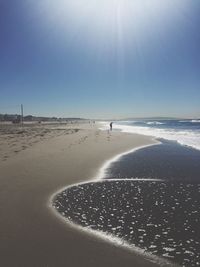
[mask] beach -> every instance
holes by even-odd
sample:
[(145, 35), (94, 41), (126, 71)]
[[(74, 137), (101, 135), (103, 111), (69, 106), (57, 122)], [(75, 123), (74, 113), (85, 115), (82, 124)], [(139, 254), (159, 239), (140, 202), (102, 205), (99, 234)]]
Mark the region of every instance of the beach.
[(71, 0), (14, 1), (0, 0), (0, 138), (0, 267), (185, 267), (200, 267), (200, 83), (200, 60), (199, 56), (200, 38), (200, 1), (120, 0), (102, 1), (86, 0), (75, 1)]
[[(22, 127), (11, 126), (5, 132), (5, 126), (1, 125), (0, 144), (0, 179), (1, 183), (0, 196), (0, 234), (1, 238), (0, 245), (0, 265), (5, 267), (16, 266), (68, 266), (72, 267), (81, 266), (128, 266), (158, 266), (135, 252), (114, 244), (96, 236), (75, 228), (56, 215), (51, 203), (52, 196), (63, 188), (78, 183), (95, 179), (98, 175), (100, 169), (107, 160), (119, 154), (134, 148), (155, 143), (150, 137), (116, 131), (111, 132), (99, 130), (97, 126), (92, 123), (75, 123), (71, 124), (42, 125)], [(13, 144), (17, 145), (17, 149), (13, 148)]]

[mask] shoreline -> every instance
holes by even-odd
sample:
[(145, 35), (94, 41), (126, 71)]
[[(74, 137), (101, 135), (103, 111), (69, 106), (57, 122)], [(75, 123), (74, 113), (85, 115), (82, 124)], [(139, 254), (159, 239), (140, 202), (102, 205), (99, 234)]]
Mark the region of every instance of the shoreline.
[[(105, 161), (102, 165), (97, 171), (96, 175), (93, 176), (95, 177), (90, 178), (87, 180), (86, 180), (65, 186), (59, 189), (51, 195), (47, 203), (47, 205), (51, 207), (53, 200), (56, 196), (56, 195), (69, 188), (74, 186), (78, 186), (84, 184), (95, 182), (104, 182), (108, 180), (102, 180), (104, 179), (103, 176), (105, 171), (109, 166), (111, 164), (114, 162), (118, 161), (119, 159), (125, 155), (127, 155), (130, 153), (132, 153), (141, 149), (153, 146), (160, 143), (159, 140), (157, 143), (157, 140), (152, 138), (151, 140), (154, 142), (155, 140), (155, 143), (150, 144), (142, 146), (137, 147), (120, 153)], [(134, 180), (142, 180), (142, 178), (134, 178)], [(147, 180), (161, 180), (159, 179), (144, 179)], [(114, 181), (115, 179), (114, 177), (113, 179), (109, 179), (108, 181), (110, 180)], [(125, 179), (128, 180), (130, 179)]]
[[(1, 216), (0, 226), (3, 232), (0, 245), (0, 253), (1, 258), (0, 263), (6, 267), (19, 265), (20, 266), (66, 266), (66, 264), (71, 267), (86, 266), (121, 266), (132, 266), (134, 263), (137, 266), (146, 266), (150, 267), (157, 265), (136, 254), (125, 249), (117, 247), (110, 243), (77, 230), (69, 226), (52, 213), (53, 209), (48, 206), (50, 196), (62, 188), (76, 183), (85, 182), (90, 177), (94, 177), (102, 164), (107, 159), (113, 158), (115, 155), (134, 147), (148, 144), (152, 142), (150, 138), (137, 135), (116, 132), (110, 133), (99, 131), (96, 127), (89, 125), (82, 125), (80, 124), (71, 126), (80, 130), (69, 134), (64, 134), (39, 142), (33, 146), (22, 151), (5, 161), (0, 162), (2, 190), (0, 195), (1, 199)], [(12, 257), (8, 256), (12, 253)], [(19, 143), (19, 136), (17, 140)]]
[[(198, 215), (198, 197), (197, 199), (198, 189), (192, 184), (199, 180), (196, 174), (200, 173), (196, 165), (200, 156), (193, 148), (189, 148), (173, 142), (161, 140), (160, 144), (155, 144), (143, 146), (118, 154), (105, 162), (98, 173), (104, 175), (98, 175), (92, 180), (87, 181), (68, 186), (59, 191), (55, 196), (54, 203), (54, 210), (62, 219), (73, 227), (80, 230), (107, 240), (117, 246), (128, 249), (141, 255), (157, 263), (161, 266), (179, 266), (191, 260), (191, 265), (196, 266), (194, 261), (189, 257), (192, 255), (199, 257), (198, 250), (198, 240), (193, 234), (196, 230), (196, 224), (191, 222), (193, 213)], [(131, 225), (134, 220), (124, 220), (124, 214), (128, 214), (129, 210), (123, 208), (123, 204), (124, 192), (127, 197), (127, 203), (132, 205), (135, 201), (129, 202), (127, 192), (131, 192), (134, 197), (134, 190), (122, 186), (130, 180), (134, 189), (139, 185), (140, 190), (148, 192), (146, 189), (152, 188), (152, 199), (145, 199), (146, 194), (142, 194), (146, 203), (150, 202), (153, 208), (152, 213), (147, 212), (139, 218), (142, 228), (145, 233), (146, 242), (144, 246), (140, 246), (137, 235), (140, 231), (140, 225), (136, 224), (139, 231), (134, 230), (134, 235), (126, 229), (132, 229)], [(149, 218), (154, 214), (152, 220), (147, 220), (151, 226), (154, 221), (156, 226), (160, 225), (160, 221), (156, 220), (157, 204), (160, 199), (162, 199), (160, 208), (161, 218), (165, 218), (165, 223), (162, 227), (155, 231), (155, 235), (163, 237), (162, 246), (157, 239), (154, 244), (148, 227), (143, 224), (145, 216)], [(181, 247), (178, 246), (180, 233), (184, 236), (184, 227), (180, 228), (179, 221), (173, 219), (177, 212), (182, 219), (186, 228), (190, 230), (190, 239), (192, 243), (191, 252), (186, 239), (182, 238), (182, 243)], [(143, 187), (140, 181), (163, 182), (159, 185), (151, 184)], [(182, 202), (181, 195), (186, 194), (187, 202)], [(190, 212), (189, 206), (186, 205), (189, 200), (194, 212)], [(181, 210), (187, 210), (188, 217), (185, 217)], [(180, 171), (181, 164), (184, 166), (183, 170), (185, 177)], [(176, 263), (170, 262), (170, 257), (176, 259)], [(189, 156), (192, 160), (186, 165)], [(186, 181), (184, 180), (187, 176), (191, 178)], [(122, 225), (129, 224), (125, 229)], [(150, 241), (152, 245), (147, 250)], [(168, 171), (169, 164), (172, 168)], [(148, 177), (148, 173), (154, 174)], [(169, 221), (173, 227), (167, 224)], [(142, 168), (147, 171), (143, 173)], [(157, 253), (152, 255), (151, 251)], [(191, 197), (193, 193), (194, 198)], [(112, 220), (116, 217), (115, 221)]]
[(140, 146), (136, 147), (124, 152), (118, 154), (113, 157), (105, 162), (100, 169), (97, 175), (96, 179), (93, 180), (98, 181), (105, 178), (106, 177), (102, 177), (105, 175), (105, 170), (114, 162), (116, 162), (120, 160), (120, 158), (131, 153), (133, 153), (141, 149), (153, 146), (157, 144), (160, 144), (160, 142), (154, 138), (153, 137), (150, 139), (153, 143), (152, 144), (144, 145), (145, 146)]
[[(161, 144), (161, 142), (152, 137), (151, 140), (153, 143), (141, 146), (136, 147), (120, 153), (105, 161), (100, 168), (97, 173), (94, 177), (88, 180), (77, 183), (63, 187), (50, 196), (49, 200), (47, 204), (50, 209), (51, 209), (53, 214), (60, 220), (64, 223), (77, 230), (83, 232), (87, 234), (101, 239), (104, 241), (109, 242), (115, 246), (124, 249), (126, 249), (132, 253), (135, 253), (140, 256), (141, 256), (148, 261), (162, 267), (172, 266), (176, 267), (177, 264), (172, 263), (165, 259), (147, 252), (134, 245), (129, 243), (125, 240), (114, 235), (110, 233), (92, 229), (89, 227), (84, 227), (64, 217), (61, 213), (56, 210), (56, 207), (53, 206), (56, 196), (65, 191), (73, 187), (79, 186), (92, 183), (103, 183), (115, 181), (120, 181), (114, 178), (112, 179), (105, 179), (104, 175), (106, 170), (112, 163), (120, 160), (120, 158), (131, 153), (133, 153), (139, 150), (159, 144)], [(119, 180), (121, 181), (125, 180), (126, 181), (130, 180), (133, 181), (139, 181), (143, 180), (148, 181), (164, 181), (160, 179), (126, 178)]]
[[(137, 257), (138, 256), (144, 258), (144, 260), (147, 260), (146, 265), (141, 265), (144, 266), (149, 266), (149, 264), (153, 263), (154, 265), (152, 266), (169, 267), (177, 267), (179, 266), (175, 264), (170, 262), (165, 259), (147, 252), (142, 249), (141, 249), (134, 245), (129, 243), (123, 239), (116, 236), (110, 233), (92, 229), (88, 227), (84, 227), (78, 224), (73, 222), (66, 218), (60, 213), (56, 210), (56, 208), (52, 205), (48, 207), (52, 209), (52, 212), (59, 220), (65, 224), (66, 224), (71, 228), (79, 231), (82, 232), (87, 235), (90, 235), (103, 241), (104, 242), (108, 242), (115, 247), (123, 250), (124, 249), (128, 251), (132, 254)], [(65, 190), (70, 188), (74, 186), (77, 186), (83, 184), (87, 184), (83, 182), (76, 185), (68, 186)], [(102, 183), (109, 182), (107, 183), (114, 181), (111, 179), (107, 181), (102, 181)]]
[[(48, 208), (50, 208), (53, 214), (60, 220), (64, 223), (77, 230), (83, 232), (87, 234), (101, 239), (104, 241), (109, 242), (115, 246), (120, 248), (129, 250), (130, 252), (135, 253), (143, 257), (148, 261), (157, 264), (162, 267), (163, 266), (178, 266), (173, 264), (165, 259), (152, 254), (145, 251), (132, 244), (129, 243), (121, 238), (105, 232), (98, 230), (91, 229), (90, 227), (84, 227), (76, 223), (69, 220), (56, 210), (56, 207), (52, 206), (57, 195), (73, 187), (79, 186), (92, 183), (101, 183), (116, 181), (120, 181), (114, 178), (106, 180), (104, 176), (106, 169), (114, 162), (118, 161), (122, 157), (129, 154), (145, 148), (153, 146), (162, 143), (159, 141), (152, 137), (151, 140), (153, 143), (141, 146), (136, 147), (120, 153), (105, 161), (97, 172), (97, 174), (91, 179), (63, 187), (58, 190), (50, 196), (49, 200), (47, 203)], [(143, 178), (137, 178), (127, 179), (119, 179), (127, 181), (129, 180), (134, 181), (138, 181), (143, 180)], [(145, 179), (147, 181), (163, 181), (160, 179)]]

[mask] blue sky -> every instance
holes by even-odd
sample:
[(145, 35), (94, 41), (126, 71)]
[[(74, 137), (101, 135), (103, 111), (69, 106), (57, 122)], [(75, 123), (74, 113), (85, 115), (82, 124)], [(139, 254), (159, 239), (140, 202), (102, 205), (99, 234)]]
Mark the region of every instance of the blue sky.
[(123, 0), (79, 0), (75, 1), (65, 0), (56, 1), (48, 0), (35, 1), (31, 0), (18, 0), (12, 1), (0, 0), (0, 113), (9, 113), (18, 112), (20, 103), (24, 104), (25, 114), (52, 116), (103, 118), (112, 118), (157, 116), (200, 117), (200, 30), (200, 2), (196, 0), (171, 0), (167, 1), (151, 0)]

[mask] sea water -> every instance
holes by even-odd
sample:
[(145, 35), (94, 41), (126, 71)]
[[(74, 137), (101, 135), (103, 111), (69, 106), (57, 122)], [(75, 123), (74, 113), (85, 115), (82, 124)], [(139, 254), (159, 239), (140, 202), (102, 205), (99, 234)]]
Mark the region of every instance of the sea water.
[[(200, 119), (184, 119), (186, 120), (181, 119), (177, 120), (173, 119), (173, 120), (168, 119), (162, 120), (164, 119), (158, 120), (145, 119), (141, 120), (118, 121), (114, 122), (113, 127), (116, 130), (120, 130), (124, 132), (134, 133), (139, 134), (156, 137), (157, 138), (163, 138), (167, 140), (177, 141), (179, 143), (183, 145), (189, 146), (194, 148), (200, 150)], [(101, 129), (108, 129), (109, 123), (103, 122)]]
[[(141, 133), (159, 138), (160, 144), (156, 144), (124, 155), (107, 165), (100, 180), (96, 182), (82, 184), (68, 188), (56, 196), (54, 203), (55, 208), (65, 217), (70, 221), (83, 227), (115, 236), (131, 245), (131, 244), (144, 251), (168, 260), (169, 262), (178, 264), (181, 266), (200, 266), (200, 160), (199, 141), (200, 122), (197, 120), (149, 120), (147, 121), (136, 121), (120, 122), (114, 123), (113, 128), (124, 132)], [(102, 126), (105, 130), (108, 124)]]

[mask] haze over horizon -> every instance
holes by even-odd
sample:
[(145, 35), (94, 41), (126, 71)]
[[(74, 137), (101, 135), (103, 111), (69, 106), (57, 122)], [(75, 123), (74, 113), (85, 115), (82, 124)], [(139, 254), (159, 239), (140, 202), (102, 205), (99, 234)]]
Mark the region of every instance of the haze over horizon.
[(200, 42), (200, 2), (196, 0), (171, 0), (167, 1), (151, 0), (106, 0), (61, 0), (57, 2), (50, 0), (35, 1), (31, 0), (17, 0), (13, 3), (3, 0), (0, 4), (0, 113), (18, 113), (20, 103), (24, 104), (25, 114), (63, 117), (108, 118), (154, 117), (167, 116), (165, 117), (200, 118), (199, 102), (200, 96), (200, 56), (199, 52)]

